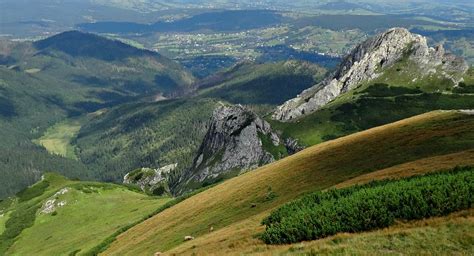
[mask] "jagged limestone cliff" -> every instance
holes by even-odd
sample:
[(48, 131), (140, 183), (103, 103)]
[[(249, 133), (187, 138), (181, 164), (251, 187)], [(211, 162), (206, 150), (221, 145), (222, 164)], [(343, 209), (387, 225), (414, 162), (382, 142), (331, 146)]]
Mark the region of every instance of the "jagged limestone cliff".
[(444, 76), (453, 81), (453, 87), (459, 83), (462, 76), (468, 69), (467, 63), (462, 59), (450, 54), (447, 54), (442, 46), (438, 46), (434, 48), (429, 48), (425, 37), (411, 33), (407, 30), (403, 28), (393, 28), (366, 41), (355, 48), (343, 61), (335, 73), (322, 82), (304, 91), (295, 98), (288, 101), (277, 108), (272, 117), (277, 120), (288, 121), (315, 111), (326, 105), (340, 95), (357, 87), (362, 83), (377, 78), (382, 74), (384, 69), (389, 67), (404, 58), (414, 62), (418, 66), (421, 77), (440, 72)]
[(255, 114), (241, 105), (224, 105), (224, 104), (215, 109), (212, 116), (210, 126), (191, 168), (185, 172), (180, 183), (201, 183), (207, 180), (217, 179), (223, 175), (235, 175), (241, 172), (255, 168), (261, 165), (269, 163), (284, 156), (288, 152), (279, 136), (272, 131), (269, 123), (260, 118)]

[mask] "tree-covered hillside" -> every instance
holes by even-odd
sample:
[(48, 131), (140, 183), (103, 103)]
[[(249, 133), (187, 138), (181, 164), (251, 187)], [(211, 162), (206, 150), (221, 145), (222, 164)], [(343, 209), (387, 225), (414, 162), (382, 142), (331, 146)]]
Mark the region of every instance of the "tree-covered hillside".
[(60, 34), (41, 41), (33, 42), (0, 41), (0, 132), (2, 140), (0, 159), (1, 173), (4, 178), (0, 180), (0, 198), (11, 194), (39, 179), (41, 173), (48, 170), (54, 170), (70, 177), (87, 179), (91, 178), (89, 168), (80, 162), (50, 154), (43, 148), (31, 142), (42, 136), (49, 127), (67, 118), (86, 114), (102, 108), (112, 106), (144, 96), (155, 97), (172, 97), (188, 93), (192, 90), (193, 76), (176, 63), (154, 52), (137, 49), (125, 44), (94, 35), (73, 31)]
[(121, 182), (124, 175), (134, 169), (144, 167), (156, 168), (167, 165), (178, 163), (178, 171), (189, 166), (206, 132), (208, 122), (212, 112), (217, 105), (217, 100), (211, 99), (178, 99), (151, 103), (135, 103), (125, 104), (112, 109), (94, 118), (82, 127), (74, 143), (77, 147), (76, 154), (81, 161), (95, 170), (94, 177), (101, 180)]
[[(77, 156), (82, 162), (95, 170), (94, 177), (102, 180), (121, 181), (125, 174), (134, 169), (144, 167), (156, 168), (170, 164), (178, 163), (178, 169), (173, 178), (177, 179), (181, 170), (189, 168), (205, 135), (209, 121), (218, 101), (222, 101), (249, 106), (258, 112), (265, 113), (278, 104), (282, 103), (298, 91), (309, 87), (321, 80), (325, 73), (325, 69), (310, 63), (294, 61), (269, 64), (241, 63), (226, 71), (217, 74), (194, 85), (199, 88), (194, 97), (150, 103), (144, 102), (137, 102), (118, 106), (95, 117), (83, 126), (73, 144), (77, 146)], [(172, 179), (171, 186), (176, 180)]]
[(226, 71), (220, 72), (199, 82), (197, 86), (201, 89), (198, 93), (201, 96), (217, 98), (222, 99), (234, 104), (257, 105), (267, 105), (274, 106), (282, 103), (301, 91), (321, 81), (326, 73), (326, 69), (318, 65), (300, 61), (283, 61), (279, 62), (265, 64), (243, 63), (239, 64)]

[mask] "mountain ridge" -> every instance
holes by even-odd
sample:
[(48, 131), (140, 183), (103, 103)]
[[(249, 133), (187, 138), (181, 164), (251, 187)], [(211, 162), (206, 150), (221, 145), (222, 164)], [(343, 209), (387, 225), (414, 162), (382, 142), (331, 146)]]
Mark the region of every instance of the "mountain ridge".
[[(39, 41), (33, 42), (33, 44), (40, 52), (50, 49), (60, 50), (72, 56), (76, 57), (85, 56), (92, 57), (108, 61), (112, 61), (125, 58), (132, 56), (143, 56), (147, 55), (154, 56), (161, 56), (157, 53), (149, 50), (139, 49), (119, 41), (106, 38), (95, 34), (74, 30), (63, 32)], [(107, 51), (102, 50), (107, 48)]]
[(404, 58), (406, 58), (416, 63), (419, 67), (421, 77), (437, 73), (440, 66), (442, 75), (453, 81), (453, 86), (462, 81), (461, 77), (468, 69), (468, 65), (464, 60), (451, 54), (447, 54), (442, 46), (438, 46), (435, 48), (428, 47), (426, 38), (421, 36), (410, 33), (407, 29), (401, 28), (392, 28), (387, 31), (367, 40), (359, 45), (345, 58), (336, 71), (322, 82), (304, 91), (296, 97), (279, 106), (272, 116), (273, 119), (286, 122), (311, 113), (321, 108), (341, 95), (360, 86), (361, 83), (372, 80), (380, 76), (385, 69)]

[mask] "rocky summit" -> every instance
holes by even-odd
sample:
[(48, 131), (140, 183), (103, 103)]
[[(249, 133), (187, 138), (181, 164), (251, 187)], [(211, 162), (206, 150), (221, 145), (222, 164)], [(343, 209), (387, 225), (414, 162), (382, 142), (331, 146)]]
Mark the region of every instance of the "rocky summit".
[(296, 97), (286, 102), (277, 108), (272, 117), (277, 120), (284, 121), (289, 121), (317, 110), (333, 100), (340, 95), (359, 86), (362, 83), (376, 78), (383, 74), (384, 69), (405, 58), (416, 63), (420, 71), (420, 76), (426, 76), (432, 74), (438, 73), (453, 81), (453, 86), (456, 86), (461, 80), (462, 75), (468, 70), (468, 65), (463, 59), (447, 53), (441, 45), (433, 48), (428, 46), (426, 38), (420, 35), (410, 33), (406, 28), (392, 28), (358, 45), (343, 61), (335, 72), (322, 82), (304, 91)]
[[(287, 151), (281, 140), (277, 134), (273, 132), (269, 123), (260, 118), (255, 114), (241, 105), (223, 105), (216, 108), (212, 115), (209, 128), (191, 168), (186, 173), (182, 178), (187, 183), (194, 182), (201, 183), (207, 180), (216, 179), (225, 174), (234, 174), (255, 168), (261, 165), (269, 163), (283, 156)], [(284, 149), (279, 152), (274, 149)]]

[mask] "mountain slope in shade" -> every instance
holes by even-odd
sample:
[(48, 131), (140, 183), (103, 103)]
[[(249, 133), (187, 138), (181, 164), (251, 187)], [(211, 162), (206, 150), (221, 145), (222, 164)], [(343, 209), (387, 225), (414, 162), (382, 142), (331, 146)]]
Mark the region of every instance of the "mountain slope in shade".
[[(71, 178), (93, 178), (85, 165), (77, 161), (50, 154), (32, 141), (41, 137), (50, 127), (66, 118), (85, 114), (147, 96), (151, 99), (157, 97), (174, 97), (192, 92), (194, 79), (190, 73), (176, 63), (154, 52), (137, 49), (125, 44), (95, 35), (74, 31), (62, 33), (40, 41), (28, 42), (0, 41), (0, 131), (2, 139), (0, 165), (6, 178), (0, 181), (0, 197), (13, 194), (38, 179), (43, 171), (54, 169)], [(21, 157), (28, 154), (30, 158)]]
[(208, 97), (219, 98), (234, 104), (263, 105), (268, 105), (273, 106), (281, 104), (300, 91), (308, 88), (321, 81), (328, 70), (318, 65), (307, 62), (294, 60), (271, 63), (260, 64), (249, 62), (242, 62), (225, 71), (218, 73), (198, 82), (196, 85), (200, 90), (197, 92), (200, 97)]
[[(193, 97), (155, 102), (135, 102), (114, 107), (84, 125), (74, 143), (79, 148), (78, 156), (100, 173), (101, 177), (119, 182), (126, 173), (132, 170), (143, 167), (156, 169), (171, 164), (178, 163), (177, 176), (172, 175), (170, 187), (182, 187), (179, 181), (180, 171), (190, 169), (206, 134), (214, 110), (220, 101), (233, 104), (241, 104), (251, 111), (258, 114), (266, 113), (273, 107), (284, 102), (292, 94), (302, 89), (307, 88), (320, 81), (326, 70), (316, 65), (299, 61), (288, 61), (277, 63), (259, 64), (248, 62), (241, 63), (228, 70), (217, 74), (207, 79), (194, 83), (197, 90), (193, 93)], [(260, 165), (258, 161), (242, 160)], [(279, 150), (276, 150), (275, 159), (279, 158)], [(236, 174), (238, 170), (224, 170)], [(237, 164), (233, 167), (244, 166), (244, 164)], [(275, 152), (276, 147), (269, 147)], [(120, 148), (120, 155), (115, 154)], [(284, 145), (279, 145), (281, 150)]]

